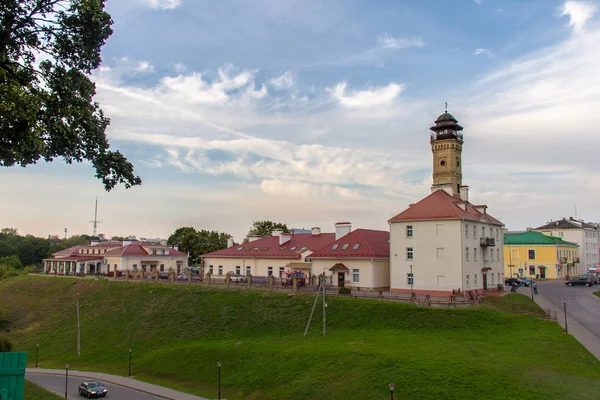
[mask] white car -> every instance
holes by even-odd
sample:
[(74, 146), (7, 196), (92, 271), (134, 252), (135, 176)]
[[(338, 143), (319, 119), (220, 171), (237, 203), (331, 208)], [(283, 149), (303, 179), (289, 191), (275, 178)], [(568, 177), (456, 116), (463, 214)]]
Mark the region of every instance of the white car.
[(245, 276), (239, 274), (235, 274), (232, 272), (228, 272), (229, 277), (231, 282), (239, 283), (243, 283), (246, 281), (246, 277), (243, 277)]

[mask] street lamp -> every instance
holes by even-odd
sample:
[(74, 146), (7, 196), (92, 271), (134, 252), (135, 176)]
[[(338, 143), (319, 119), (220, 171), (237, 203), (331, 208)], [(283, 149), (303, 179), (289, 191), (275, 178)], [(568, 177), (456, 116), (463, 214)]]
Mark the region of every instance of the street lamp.
[(394, 390), (395, 384), (391, 383), (389, 384), (390, 396), (391, 400), (395, 399), (394, 398)]
[(38, 364), (39, 348), (39, 344), (36, 344), (36, 368), (38, 368)]
[(217, 362), (218, 370), (218, 400), (222, 399), (221, 398), (221, 362), (219, 362), (221, 361)]
[(132, 358), (132, 350), (133, 349), (129, 348), (129, 371), (128, 376), (130, 379), (131, 375)]
[(68, 397), (68, 374), (69, 364), (65, 364), (65, 373), (66, 371), (65, 380), (65, 399), (69, 398)]

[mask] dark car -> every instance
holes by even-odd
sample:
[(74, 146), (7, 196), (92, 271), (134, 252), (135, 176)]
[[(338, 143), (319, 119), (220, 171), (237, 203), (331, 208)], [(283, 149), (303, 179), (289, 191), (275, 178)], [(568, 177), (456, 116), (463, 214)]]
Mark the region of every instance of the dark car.
[(515, 283), (516, 283), (518, 287), (519, 287), (523, 286), (523, 282), (521, 279), (517, 278), (509, 278), (505, 280), (505, 285), (508, 286), (512, 286), (514, 282)]
[(591, 286), (593, 283), (592, 278), (588, 276), (582, 275), (571, 278), (564, 283), (569, 286), (580, 285)]
[(528, 277), (523, 277), (525, 278), (519, 278), (522, 283), (522, 286), (526, 286), (527, 287), (531, 286), (531, 284), (535, 282), (534, 280)]
[(593, 284), (598, 284), (598, 278), (596, 274), (588, 273), (580, 275), (583, 276), (587, 276), (591, 279)]
[(86, 397), (90, 398), (99, 397), (105, 397), (107, 394), (107, 390), (102, 383), (98, 382), (99, 381), (85, 380), (79, 387), (79, 394)]
[(160, 272), (158, 275), (159, 279), (165, 280), (169, 279), (169, 273), (167, 272)]

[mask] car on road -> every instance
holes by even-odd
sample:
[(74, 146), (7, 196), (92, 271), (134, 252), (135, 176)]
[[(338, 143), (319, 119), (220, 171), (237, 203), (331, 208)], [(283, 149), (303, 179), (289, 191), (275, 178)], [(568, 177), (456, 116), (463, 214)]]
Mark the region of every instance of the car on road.
[[(176, 280), (181, 281), (188, 281), (189, 275), (187, 274), (181, 274), (176, 277)], [(198, 275), (192, 274), (192, 281), (200, 281), (201, 279)]]
[(79, 394), (88, 398), (103, 397), (107, 396), (107, 390), (102, 383), (94, 380), (85, 380), (79, 387)]
[(246, 280), (244, 276), (240, 274), (236, 274), (232, 272), (228, 272), (229, 277), (231, 282), (240, 283), (244, 283)]
[(584, 275), (580, 275), (582, 276), (576, 276), (571, 278), (564, 283), (568, 286), (572, 286), (579, 285), (592, 286), (593, 282), (591, 277)]
[(512, 286), (513, 283), (516, 283), (518, 287), (524, 286), (524, 282), (521, 279), (517, 278), (508, 278), (506, 279), (505, 280), (505, 286)]
[(597, 274), (587, 273), (583, 274), (582, 275), (582, 276), (586, 276), (590, 277), (594, 285), (599, 283), (599, 280)]
[(532, 284), (536, 282), (532, 279), (528, 277), (522, 277), (524, 278), (519, 278), (522, 282), (522, 286), (524, 286), (528, 287), (532, 285)]
[(165, 280), (169, 279), (169, 273), (167, 272), (159, 272), (158, 276), (160, 280)]

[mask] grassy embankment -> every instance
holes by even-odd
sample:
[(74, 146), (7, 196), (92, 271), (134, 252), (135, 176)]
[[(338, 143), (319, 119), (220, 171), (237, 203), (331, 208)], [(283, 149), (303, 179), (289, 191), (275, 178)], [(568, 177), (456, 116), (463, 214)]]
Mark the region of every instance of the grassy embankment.
[[(222, 362), (223, 397), (230, 399), (388, 399), (387, 383), (396, 383), (396, 397), (404, 399), (596, 399), (600, 389), (597, 373), (600, 363), (575, 340), (554, 323), (489, 307), (469, 309), (431, 309), (389, 302), (341, 298), (328, 298), (327, 337), (321, 335), (321, 308), (319, 304), (307, 339), (302, 336), (314, 297), (180, 286), (86, 281), (58, 278), (16, 277), (0, 282), (0, 312), (9, 322), (10, 335), (17, 350), (34, 352), (36, 343), (40, 343), (40, 363), (42, 367), (61, 368), (68, 362), (72, 368), (127, 375), (128, 348), (133, 348), (134, 377), (212, 398), (216, 397), (217, 360)], [(80, 300), (82, 356), (76, 357), (76, 324), (75, 301), (77, 292)]]
[(27, 380), (25, 380), (25, 387), (23, 400), (58, 400), (63, 397), (58, 396), (53, 393), (46, 390), (34, 384)]

